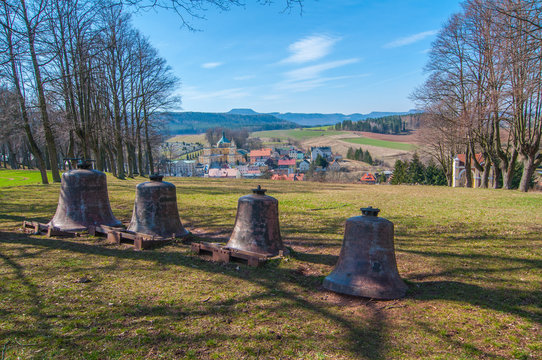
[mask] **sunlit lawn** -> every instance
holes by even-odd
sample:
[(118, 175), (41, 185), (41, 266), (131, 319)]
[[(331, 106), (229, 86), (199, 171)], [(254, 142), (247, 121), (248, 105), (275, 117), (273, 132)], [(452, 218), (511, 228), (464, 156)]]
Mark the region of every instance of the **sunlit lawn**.
[[(189, 244), (177, 243), (151, 251), (135, 252), (127, 246), (105, 245), (102, 238), (50, 238), (23, 234), (19, 229), (23, 219), (48, 221), (55, 213), (59, 185), (0, 186), (0, 346), (6, 359), (322, 359), (402, 359), (406, 358), (471, 359), (475, 358), (542, 359), (542, 194), (538, 193), (417, 186), (376, 186), (262, 181), (269, 194), (279, 200), (281, 228), (286, 245), (294, 249), (292, 257), (273, 261), (258, 269), (239, 264), (219, 265), (191, 254)], [(405, 299), (394, 301), (376, 301), (336, 295), (321, 288), (322, 279), (331, 271), (339, 253), (345, 219), (359, 214), (359, 207), (370, 205), (381, 208), (381, 215), (395, 223), (395, 243), (399, 272), (410, 288)], [(233, 227), (238, 197), (249, 193), (256, 183), (243, 180), (175, 179), (181, 218), (185, 226), (201, 238), (226, 239)], [(114, 214), (126, 223), (131, 217), (135, 185), (145, 179), (120, 181), (109, 177), (109, 193)], [(84, 275), (92, 281), (85, 283), (75, 282)]]

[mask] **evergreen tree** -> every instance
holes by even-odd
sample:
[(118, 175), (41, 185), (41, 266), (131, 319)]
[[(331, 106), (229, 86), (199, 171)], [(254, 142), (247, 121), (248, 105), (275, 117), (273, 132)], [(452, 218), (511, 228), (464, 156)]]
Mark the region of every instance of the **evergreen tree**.
[(417, 184), (422, 184), (425, 179), (425, 173), (424, 175), (425, 170), (424, 166), (421, 162), (417, 153), (414, 153), (412, 160), (408, 163), (407, 168), (407, 173), (408, 183)]
[(395, 162), (393, 175), (391, 183), (395, 185), (405, 183), (409, 181), (407, 181), (407, 177), (406, 168), (407, 162), (403, 162), (400, 160), (398, 160)]
[(355, 152), (353, 148), (351, 147), (350, 146), (347, 152), (347, 156), (346, 154), (347, 159), (355, 159)]
[(371, 165), (373, 165), (373, 161), (371, 156), (368, 150), (366, 150), (363, 154), (363, 161)]
[(327, 160), (319, 154), (318, 155), (314, 162), (315, 164), (315, 166), (321, 166), (322, 168), (326, 168), (328, 164)]

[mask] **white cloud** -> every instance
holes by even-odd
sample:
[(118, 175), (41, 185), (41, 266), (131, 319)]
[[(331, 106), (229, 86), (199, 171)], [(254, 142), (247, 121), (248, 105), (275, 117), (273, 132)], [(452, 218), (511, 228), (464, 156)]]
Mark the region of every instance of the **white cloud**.
[(286, 79), (274, 85), (279, 91), (286, 91), (299, 92), (312, 90), (312, 89), (323, 86), (329, 82), (367, 76), (367, 74), (355, 75), (348, 75), (329, 77), (331, 76), (322, 76), (325, 71), (337, 68), (359, 62), (359, 59), (354, 58), (348, 59), (329, 62), (311, 66), (304, 67), (290, 71), (284, 73)]
[(311, 79), (304, 80), (300, 81), (284, 81), (279, 83), (275, 85), (277, 89), (282, 91), (286, 90), (294, 92), (299, 92), (308, 91), (325, 85), (331, 82), (336, 81), (369, 76), (371, 74), (360, 74), (358, 75), (353, 75), (330, 77), (322, 77)]
[(439, 30), (432, 30), (428, 31), (422, 32), (405, 37), (399, 38), (393, 41), (388, 43), (383, 46), (385, 48), (393, 48), (405, 46), (422, 40), (426, 38), (437, 34)]
[(354, 58), (352, 59), (348, 59), (329, 62), (305, 67), (293, 70), (285, 73), (286, 77), (292, 81), (296, 81), (316, 78), (320, 76), (322, 72), (339, 67), (354, 63), (359, 62), (359, 59)]
[(292, 54), (288, 57), (280, 62), (284, 63), (303, 63), (320, 59), (329, 54), (333, 45), (340, 39), (326, 35), (315, 35), (306, 37), (289, 45), (289, 50)]
[(222, 63), (220, 62), (209, 62), (201, 65), (202, 68), (209, 69), (215, 68), (222, 65)]

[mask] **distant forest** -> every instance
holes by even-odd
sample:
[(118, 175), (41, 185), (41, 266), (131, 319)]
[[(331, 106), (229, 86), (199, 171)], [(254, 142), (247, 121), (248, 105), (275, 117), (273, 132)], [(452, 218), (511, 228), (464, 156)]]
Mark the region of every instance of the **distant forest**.
[(418, 128), (420, 124), (420, 120), (423, 114), (414, 114), (410, 115), (394, 115), (377, 118), (370, 118), (357, 121), (345, 120), (334, 125), (334, 129), (337, 130), (360, 131), (387, 134), (400, 134), (412, 129)]
[(226, 113), (183, 112), (168, 112), (161, 115), (166, 124), (169, 134), (173, 135), (202, 133), (212, 128), (219, 127), (226, 127), (229, 129), (245, 129), (251, 132), (258, 131), (284, 129), (290, 129), (298, 127), (295, 123), (285, 120), (283, 120), (271, 115), (260, 114), (254, 115), (246, 115)]

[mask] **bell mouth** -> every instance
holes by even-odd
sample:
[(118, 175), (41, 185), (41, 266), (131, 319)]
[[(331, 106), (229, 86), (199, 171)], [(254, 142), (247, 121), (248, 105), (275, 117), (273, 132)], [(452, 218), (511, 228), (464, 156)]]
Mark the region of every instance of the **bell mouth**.
[(373, 208), (372, 206), (368, 206), (370, 207), (360, 209), (362, 213), (363, 216), (367, 216), (378, 217), (378, 212), (379, 214), (380, 209), (376, 208)]
[(152, 181), (161, 182), (163, 179), (163, 175), (159, 174), (151, 174), (153, 175), (149, 175), (149, 179)]
[(254, 194), (261, 195), (265, 195), (265, 193), (267, 190), (268, 189), (263, 189), (262, 190), (261, 185), (257, 185), (259, 186), (255, 189), (252, 189), (252, 191)]

